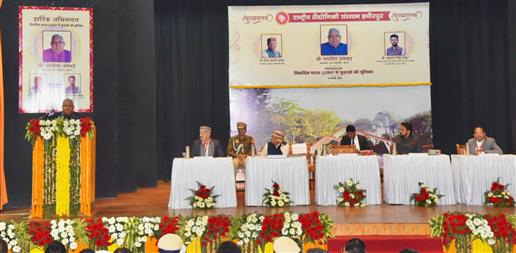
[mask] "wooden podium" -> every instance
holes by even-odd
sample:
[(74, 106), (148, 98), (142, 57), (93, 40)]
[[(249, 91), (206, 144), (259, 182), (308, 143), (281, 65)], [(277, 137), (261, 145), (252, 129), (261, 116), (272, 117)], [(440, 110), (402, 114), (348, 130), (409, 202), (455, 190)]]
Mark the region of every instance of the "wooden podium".
[[(91, 125), (91, 129), (89, 133), (70, 137), (64, 134), (57, 132), (51, 137), (46, 139), (41, 135), (32, 135), (31, 140), (33, 144), (32, 160), (33, 162), (32, 167), (33, 171), (32, 178), (32, 199), (31, 218), (65, 217), (86, 216), (91, 216), (92, 212), (92, 205), (95, 199), (95, 178), (96, 134), (93, 124), (90, 119)], [(29, 132), (30, 121), (27, 132)], [(41, 128), (46, 127), (42, 125)]]

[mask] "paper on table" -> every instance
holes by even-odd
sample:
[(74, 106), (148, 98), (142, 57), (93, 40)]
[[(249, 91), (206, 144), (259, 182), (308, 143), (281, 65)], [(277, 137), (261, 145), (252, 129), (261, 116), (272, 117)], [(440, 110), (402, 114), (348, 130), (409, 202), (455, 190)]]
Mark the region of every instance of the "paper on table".
[(306, 154), (307, 152), (307, 144), (305, 143), (302, 143), (298, 144), (293, 144), (291, 145), (292, 149), (292, 153), (293, 155)]

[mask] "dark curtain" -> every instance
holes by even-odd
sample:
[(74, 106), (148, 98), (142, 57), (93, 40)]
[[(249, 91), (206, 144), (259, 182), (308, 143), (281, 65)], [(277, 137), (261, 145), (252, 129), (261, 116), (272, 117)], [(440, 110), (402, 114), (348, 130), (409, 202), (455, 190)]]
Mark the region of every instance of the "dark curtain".
[(156, 41), (158, 96), (158, 119), (159, 159), (160, 177), (164, 179), (170, 179), (170, 171), (173, 157), (180, 156), (186, 145), (190, 145), (198, 137), (200, 125), (207, 125), (212, 127), (212, 136), (221, 141), (224, 148), (229, 137), (229, 113), (227, 19), (227, 9), (223, 2), (207, 0), (201, 1), (164, 1), (156, 1), (155, 7), (156, 19)]
[(430, 44), (431, 52), (432, 107), (434, 142), (436, 147), (444, 149), (448, 153), (455, 152), (455, 143), (465, 143), (467, 139), (472, 137), (473, 127), (478, 126), (484, 127), (488, 135), (494, 137), (505, 152), (516, 152), (516, 147), (513, 132), (516, 127), (514, 120), (516, 111), (512, 101), (516, 97), (514, 93), (514, 83), (509, 82), (509, 74), (515, 70), (509, 71), (509, 40), (508, 33), (510, 25), (514, 26), (515, 22), (509, 23), (509, 1), (467, 0), (441, 0), (431, 2)]
[(3, 41), (2, 48), (4, 57), (5, 99), (5, 170), (9, 199), (9, 203), (6, 208), (29, 206), (31, 199), (31, 178), (32, 174), (31, 145), (24, 141), (25, 125), (29, 119), (39, 117), (39, 114), (18, 114), (18, 5), (92, 7), (94, 12), (94, 113), (82, 115), (92, 117), (97, 127), (97, 152), (96, 191), (97, 197), (114, 197), (118, 192), (135, 191), (138, 186), (152, 186), (156, 184), (157, 173), (156, 104), (156, 88), (154, 38), (154, 7), (152, 1), (86, 0), (8, 0), (0, 10), (0, 26), (2, 30)]

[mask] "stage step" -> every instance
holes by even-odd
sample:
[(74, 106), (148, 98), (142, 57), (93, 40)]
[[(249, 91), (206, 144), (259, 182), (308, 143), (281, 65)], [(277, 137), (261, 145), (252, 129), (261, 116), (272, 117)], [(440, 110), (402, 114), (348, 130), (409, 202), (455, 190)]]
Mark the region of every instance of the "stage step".
[(341, 253), (347, 241), (353, 238), (358, 238), (364, 241), (366, 245), (366, 251), (369, 253), (394, 253), (399, 252), (403, 249), (408, 248), (415, 250), (421, 253), (442, 253), (443, 249), (439, 238), (432, 238), (428, 236), (338, 236), (328, 240), (328, 249), (330, 253)]

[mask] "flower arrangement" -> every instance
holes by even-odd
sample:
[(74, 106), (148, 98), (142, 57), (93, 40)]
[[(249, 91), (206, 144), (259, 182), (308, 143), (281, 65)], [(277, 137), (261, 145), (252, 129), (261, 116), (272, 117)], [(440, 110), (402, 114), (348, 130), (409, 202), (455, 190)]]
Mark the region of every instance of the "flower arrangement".
[(289, 197), (289, 193), (281, 190), (280, 186), (277, 182), (273, 181), (273, 184), (271, 189), (265, 189), (265, 193), (263, 195), (263, 199), (262, 203), (267, 206), (270, 207), (280, 207), (289, 206), (292, 202)]
[(361, 189), (361, 186), (358, 181), (356, 183), (353, 179), (349, 179), (344, 183), (341, 182), (334, 186), (334, 187), (339, 193), (337, 197), (336, 202), (338, 206), (353, 207), (361, 207), (365, 206), (366, 192), (365, 190)]
[(59, 220), (51, 220), (50, 225), (51, 223), (51, 230), (50, 234), (55, 241), (59, 241), (66, 247), (72, 250), (74, 250), (78, 247), (76, 240), (75, 233), (73, 225), (73, 221), (69, 219), (61, 219)]
[(202, 237), (206, 229), (206, 228), (208, 221), (208, 216), (201, 216), (197, 217), (192, 217), (182, 222), (181, 226), (182, 228), (182, 235), (184, 240), (184, 244), (187, 245), (191, 243), (194, 239)]
[(25, 139), (33, 144), (37, 137), (41, 137), (45, 140), (50, 140), (56, 135), (63, 135), (68, 137), (73, 138), (80, 136), (84, 136), (88, 135), (89, 137), (93, 136), (94, 123), (89, 117), (78, 119), (67, 119), (63, 117), (59, 117), (55, 119), (31, 119), (27, 124), (25, 129), (26, 129)]
[(515, 205), (514, 199), (511, 194), (507, 189), (508, 185), (510, 184), (504, 185), (501, 184), (498, 177), (497, 181), (493, 182), (489, 191), (484, 192), (484, 205), (486, 206), (503, 207), (514, 207)]
[(416, 206), (428, 207), (431, 207), (436, 206), (438, 202), (444, 195), (442, 195), (437, 192), (437, 188), (431, 188), (421, 182), (418, 183), (420, 189), (418, 193), (413, 193), (410, 198), (411, 203), (413, 200)]
[(333, 223), (328, 215), (315, 212), (304, 214), (284, 212), (273, 215), (251, 214), (230, 217), (225, 215), (189, 217), (185, 216), (143, 217), (110, 217), (65, 219), (24, 222), (0, 222), (0, 235), (8, 244), (13, 252), (30, 252), (33, 247), (45, 247), (55, 240), (59, 240), (71, 250), (80, 248), (74, 244), (87, 244), (93, 249), (100, 250), (105, 249), (115, 242), (120, 247), (127, 247), (133, 252), (145, 252), (145, 243), (151, 238), (158, 238), (162, 235), (168, 233), (176, 233), (182, 238), (186, 245), (190, 244), (195, 240), (199, 240), (203, 252), (215, 249), (223, 239), (236, 240), (245, 252), (256, 252), (259, 246), (262, 250), (265, 244), (280, 236), (286, 236), (306, 242), (324, 243), (332, 234)]
[(297, 238), (299, 239), (303, 233), (301, 221), (300, 223), (299, 219), (299, 215), (294, 213), (294, 215), (288, 212), (283, 213), (284, 217), (283, 227), (281, 231), (282, 236), (286, 236), (292, 238)]
[(15, 228), (15, 224), (7, 223), (2, 221), (1, 223), (0, 221), (0, 238), (6, 242), (8, 249), (15, 253), (21, 252), (22, 248), (18, 245), (18, 242), (16, 238)]
[(101, 217), (95, 219), (91, 219), (91, 218), (87, 220), (86, 233), (89, 240), (89, 245), (91, 249), (103, 250), (107, 249), (107, 247), (111, 245), (111, 238), (108, 230), (104, 224)]
[(472, 240), (481, 240), (491, 247), (494, 253), (508, 252), (508, 249), (511, 249), (515, 239), (516, 231), (513, 229), (516, 224), (516, 216), (507, 217), (503, 214), (499, 215), (485, 215), (475, 214), (453, 213), (448, 213), (432, 218), (430, 222), (431, 233), (432, 237), (441, 237), (443, 245), (448, 249), (454, 240), (458, 252), (472, 252)]
[(250, 245), (255, 241), (256, 241), (259, 235), (262, 228), (262, 223), (264, 219), (264, 215), (254, 214), (250, 214), (245, 216), (235, 218), (231, 223), (236, 224), (236, 230), (235, 235), (231, 236), (239, 240), (238, 244), (242, 246), (250, 252), (252, 251), (255, 252), (257, 251), (255, 245)]
[(210, 188), (207, 187), (203, 184), (199, 182), (196, 182), (198, 186), (197, 190), (190, 189), (191, 192), (192, 190), (193, 196), (186, 198), (190, 201), (190, 206), (195, 209), (210, 209), (216, 206), (216, 199), (220, 196), (218, 195), (212, 195), (213, 190), (214, 186)]

